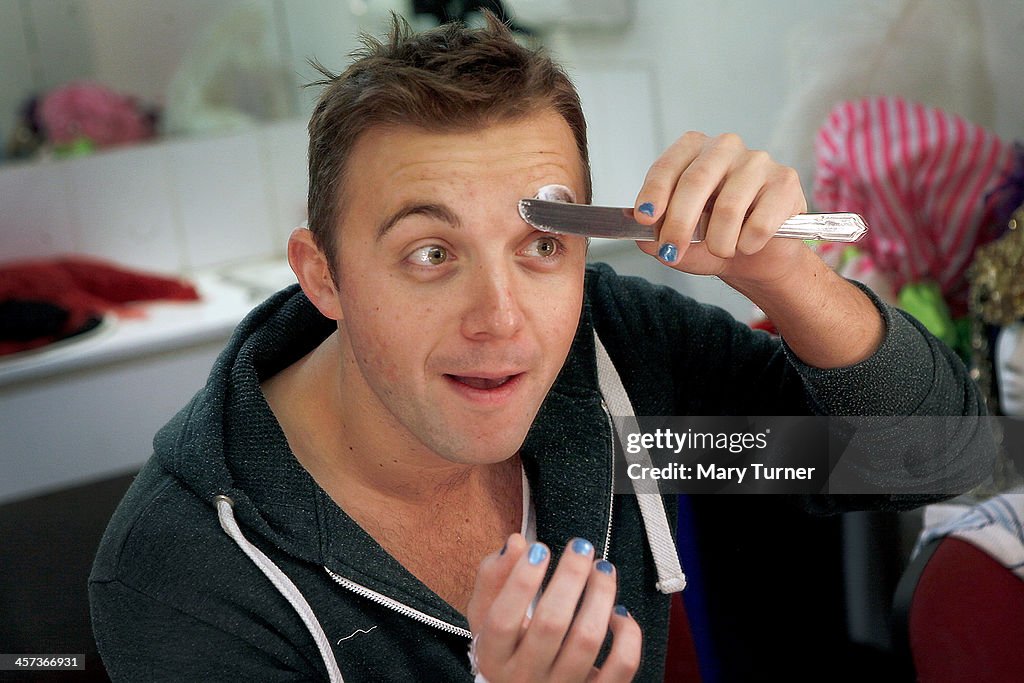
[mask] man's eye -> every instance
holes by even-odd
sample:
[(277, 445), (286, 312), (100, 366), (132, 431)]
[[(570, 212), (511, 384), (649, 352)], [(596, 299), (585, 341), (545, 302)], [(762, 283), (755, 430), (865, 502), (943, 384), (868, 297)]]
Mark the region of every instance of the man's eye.
[(538, 238), (531, 243), (524, 252), (527, 256), (533, 256), (549, 258), (554, 256), (559, 252), (560, 244), (556, 238), (548, 236)]
[(416, 249), (410, 257), (411, 260), (418, 265), (429, 266), (436, 266), (445, 263), (448, 259), (448, 253), (446, 248), (438, 245), (430, 245)]

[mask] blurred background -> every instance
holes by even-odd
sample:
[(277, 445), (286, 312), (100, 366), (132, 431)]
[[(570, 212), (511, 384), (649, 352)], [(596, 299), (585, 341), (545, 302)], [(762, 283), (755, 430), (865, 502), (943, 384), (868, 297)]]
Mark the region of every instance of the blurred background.
[[(16, 344), (0, 357), (0, 505), (18, 503), (134, 470), (149, 456), (152, 435), (199, 387), (235, 324), (266, 295), (294, 281), (283, 259), (287, 235), (306, 218), (306, 124), (318, 91), (300, 86), (317, 78), (307, 61), (313, 57), (332, 70), (342, 70), (361, 30), (380, 35), (394, 11), (422, 29), (452, 17), (478, 23), (482, 6), (510, 20), (525, 43), (546, 45), (565, 66), (580, 90), (589, 123), (596, 203), (631, 205), (651, 161), (684, 131), (731, 132), (798, 169), (812, 205), (817, 131), (835, 104), (868, 96), (895, 95), (957, 115), (1010, 144), (1024, 133), (1024, 10), (1018, 0), (932, 1), (819, 0), (489, 0), (0, 0), (0, 301), (19, 287), (66, 290), (67, 260), (94, 282), (83, 305), (87, 314), (57, 319), (45, 345), (21, 338), (17, 321), (0, 324)], [(723, 307), (743, 321), (758, 318), (750, 303), (713, 278), (692, 278), (660, 267), (630, 244), (598, 242), (591, 256)], [(875, 613), (851, 616), (851, 628), (884, 645), (888, 638)], [(95, 507), (95, 525), (102, 525), (109, 508)]]
[[(288, 233), (305, 219), (307, 120), (316, 99), (311, 57), (336, 71), (344, 68), (362, 30), (380, 35), (394, 10), (421, 28), (451, 17), (480, 21), (477, 3), (383, 0), (1, 0), (0, 5), (0, 138), (5, 142), (0, 167), (0, 265), (83, 256), (149, 275), (187, 278), (202, 300), (190, 305), (155, 302), (106, 311), (90, 332), (0, 358), (0, 501), (139, 464), (148, 454), (152, 433), (200, 386), (215, 354), (241, 316), (268, 293), (292, 281), (283, 256)], [(739, 132), (751, 147), (768, 148), (794, 86), (793, 60), (819, 56), (832, 39), (820, 29), (864, 3), (777, 2), (523, 2), (483, 3), (513, 21), (525, 42), (546, 44), (567, 67), (581, 92), (588, 118), (597, 203), (631, 204), (651, 161), (684, 131)], [(725, 306), (740, 318), (752, 316), (750, 304), (714, 279), (689, 278), (660, 267), (629, 244), (596, 244), (594, 257)], [(781, 149), (778, 158), (793, 164), (798, 160)]]
[[(453, 18), (479, 22), (483, 6), (511, 20), (525, 42), (545, 45), (565, 64), (580, 90), (589, 123), (596, 203), (631, 205), (651, 161), (684, 131), (738, 132), (750, 147), (768, 149), (779, 161), (796, 166), (813, 205), (814, 136), (834, 104), (869, 95), (897, 95), (957, 114), (1012, 142), (1024, 124), (1024, 96), (1019, 66), (1024, 60), (1024, 11), (1015, 0), (940, 1), (790, 0), (775, 2), (656, 0), (461, 0), (1, 0), (0, 19), (0, 265), (74, 255), (156, 275), (188, 278), (203, 301), (193, 306), (154, 304), (103, 316), (88, 335), (38, 351), (0, 356), (0, 499), (142, 461), (154, 429), (199, 386), (216, 348), (252, 303), (292, 280), (282, 258), (288, 233), (305, 219), (307, 121), (318, 90), (301, 86), (315, 79), (311, 57), (334, 70), (343, 69), (361, 31), (380, 34), (395, 11), (420, 28)], [(748, 302), (713, 278), (691, 278), (661, 267), (628, 244), (597, 243), (592, 256), (722, 306), (744, 321), (756, 316)], [(159, 381), (130, 383), (156, 392), (141, 402), (117, 380), (102, 388), (108, 398), (96, 405), (97, 386), (82, 389), (83, 410), (64, 411), (77, 373), (114, 360), (133, 360), (160, 351), (176, 367)], [(36, 393), (31, 379), (57, 383), (62, 394)], [(189, 367), (180, 366), (203, 345), (208, 346)], [(115, 421), (109, 408), (121, 402), (125, 411)]]

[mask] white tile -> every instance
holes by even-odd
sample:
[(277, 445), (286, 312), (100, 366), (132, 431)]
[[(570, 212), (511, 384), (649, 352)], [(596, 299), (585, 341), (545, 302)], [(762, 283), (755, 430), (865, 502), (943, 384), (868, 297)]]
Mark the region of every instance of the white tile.
[[(651, 70), (643, 66), (582, 67), (574, 70), (573, 78), (580, 95), (587, 122), (591, 166), (594, 183), (594, 204), (633, 205), (650, 165), (660, 152), (655, 138), (656, 122)], [(622, 108), (624, 93), (628, 93), (629, 110), (628, 117), (623, 116)]]
[[(348, 55), (359, 46), (358, 35), (361, 28), (358, 18), (353, 14), (352, 7), (359, 3), (341, 2), (334, 0), (290, 0), (281, 4), (291, 55), (290, 69), (297, 74), (298, 84), (307, 84), (322, 78), (308, 63), (310, 59), (315, 59), (334, 72), (342, 71), (350, 61)], [(307, 119), (312, 111), (321, 89), (317, 87), (301, 88), (299, 95), (301, 101), (300, 110)], [(373, 2), (367, 6), (386, 4), (379, 2)], [(375, 29), (373, 34), (380, 35), (380, 31)]]
[(74, 80), (91, 77), (95, 74), (89, 25), (89, 8), (87, 0), (29, 0), (30, 18), (34, 39), (28, 43), (35, 51), (33, 59), (40, 74), (41, 83), (36, 84), (45, 90)]
[(176, 229), (164, 153), (159, 145), (145, 145), (137, 147), (111, 150), (68, 162), (73, 216), (78, 226), (79, 246), (82, 252), (114, 261), (122, 265), (165, 273), (176, 273), (182, 270), (183, 262), (180, 239)]
[(307, 218), (308, 154), (308, 143), (307, 122), (303, 119), (294, 119), (268, 125), (264, 130), (265, 158), (267, 178), (271, 189), (272, 215), (272, 234), (275, 249), (284, 254), (288, 236), (293, 228), (301, 224)]
[[(267, 20), (259, 52), (282, 61), (271, 0), (89, 0), (89, 29), (91, 33), (96, 79), (151, 102), (163, 102), (168, 86), (178, 71), (192, 65), (194, 83), (196, 76), (209, 75), (218, 59), (225, 66), (243, 68), (247, 60), (253, 58), (252, 34), (240, 27), (234, 32), (227, 30), (224, 24), (243, 7), (260, 12)], [(196, 73), (195, 61), (207, 68)]]
[(75, 231), (67, 195), (67, 165), (59, 162), (49, 163), (17, 163), (0, 167), (0, 261), (47, 257), (76, 250)]
[[(35, 90), (30, 64), (28, 48), (23, 31), (24, 23), (21, 4), (12, 2), (0, 2), (0, 122), (0, 141), (7, 141), (19, 110), (22, 105)], [(0, 147), (0, 161), (4, 155), (4, 151)]]
[(268, 199), (268, 186), (261, 157), (260, 129), (254, 128), (242, 133), (219, 137), (201, 137), (170, 143), (167, 148), (173, 196), (184, 233), (186, 265), (196, 269), (249, 259), (270, 257), (275, 251), (272, 236), (270, 203)]

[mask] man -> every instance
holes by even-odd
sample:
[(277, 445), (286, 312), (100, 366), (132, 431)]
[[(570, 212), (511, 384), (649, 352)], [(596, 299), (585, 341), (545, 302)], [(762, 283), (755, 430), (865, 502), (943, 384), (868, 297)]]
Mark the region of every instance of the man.
[[(302, 288), (283, 291), (249, 315), (217, 363), (206, 388), (156, 437), (155, 452), (112, 520), (90, 580), (94, 623), (102, 656), (115, 679), (194, 679), (471, 680), (467, 646), (485, 680), (658, 680), (664, 669), (669, 598), (658, 591), (636, 497), (612, 495), (612, 426), (598, 382), (610, 378), (596, 356), (607, 352), (637, 414), (976, 414), (982, 409), (961, 365), (916, 326), (833, 274), (800, 242), (770, 238), (776, 226), (806, 207), (795, 175), (731, 136), (685, 135), (654, 164), (637, 199), (635, 216), (650, 223), (665, 217), (659, 242), (642, 248), (672, 268), (719, 276), (762, 306), (783, 333), (788, 349), (713, 309), (602, 268), (585, 269), (585, 240), (537, 232), (519, 219), (515, 202), (555, 183), (590, 201), (584, 120), (572, 84), (546, 56), (517, 46), (496, 21), (475, 32), (450, 25), (418, 36), (397, 25), (387, 44), (372, 44), (341, 77), (330, 77), (310, 124), (310, 228), (292, 234), (287, 255)], [(688, 244), (699, 215), (713, 198), (709, 235), (703, 244)], [(954, 452), (957, 467), (971, 473), (978, 461)], [(826, 500), (822, 509), (843, 510), (850, 502)]]

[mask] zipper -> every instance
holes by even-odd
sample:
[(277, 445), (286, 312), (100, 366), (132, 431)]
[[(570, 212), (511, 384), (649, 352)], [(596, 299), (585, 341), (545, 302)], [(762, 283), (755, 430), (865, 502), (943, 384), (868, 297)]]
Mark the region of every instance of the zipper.
[[(409, 618), (447, 633), (461, 636), (469, 640), (473, 639), (470, 631), (424, 613), (355, 582), (334, 572), (325, 565), (324, 569), (337, 584), (358, 595)], [(608, 513), (608, 522), (601, 559), (608, 559), (610, 547), (614, 506), (614, 442), (615, 436), (614, 425), (608, 407), (602, 398), (601, 405), (608, 424), (610, 437), (609, 442), (611, 450), (609, 475), (610, 479), (610, 487)]]
[(416, 621), (448, 633), (461, 636), (471, 641), (472, 635), (469, 630), (459, 627), (410, 607), (400, 602), (359, 584), (334, 572), (326, 566), (324, 568), (330, 577), (341, 586), (358, 595)]
[(605, 414), (609, 429), (609, 443), (611, 451), (609, 477), (610, 475), (610, 488), (608, 514), (608, 523), (602, 555), (602, 559), (607, 560), (609, 555), (612, 530), (612, 523), (614, 508), (614, 488), (615, 484), (614, 469), (615, 464), (614, 455), (614, 446), (616, 435), (610, 412), (605, 401), (602, 396), (601, 405)]

